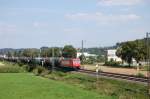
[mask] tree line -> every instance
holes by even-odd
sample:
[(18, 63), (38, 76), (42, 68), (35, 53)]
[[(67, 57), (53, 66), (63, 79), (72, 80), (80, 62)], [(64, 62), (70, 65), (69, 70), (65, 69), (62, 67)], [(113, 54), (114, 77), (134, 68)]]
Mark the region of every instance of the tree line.
[(122, 61), (126, 62), (130, 65), (129, 66), (132, 64), (132, 60), (135, 59), (138, 64), (140, 61), (143, 61), (147, 59), (147, 53), (148, 55), (147, 50), (148, 48), (150, 51), (150, 47), (149, 44), (146, 43), (147, 40), (145, 39), (138, 39), (140, 40), (130, 41), (119, 43), (117, 44), (118, 46), (116, 53), (116, 55), (122, 59)]
[(34, 48), (18, 49), (4, 49), (0, 51), (1, 56), (2, 55), (5, 55), (9, 57), (33, 57), (31, 58), (38, 57), (54, 57), (52, 56), (56, 57), (60, 57), (71, 58), (76, 58), (77, 50), (71, 45), (67, 45), (61, 48), (62, 47), (41, 47), (40, 49)]

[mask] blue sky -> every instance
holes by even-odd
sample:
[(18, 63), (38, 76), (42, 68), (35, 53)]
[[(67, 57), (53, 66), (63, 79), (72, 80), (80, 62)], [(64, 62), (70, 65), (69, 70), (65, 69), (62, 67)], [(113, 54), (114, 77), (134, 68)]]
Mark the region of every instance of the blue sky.
[(30, 47), (35, 48), (39, 48), (42, 46), (63, 46), (67, 44), (71, 44), (76, 47), (81, 47), (81, 40), (84, 40), (85, 47), (92, 47), (96, 46), (99, 47), (115, 45), (118, 42), (137, 39), (145, 37), (145, 33), (150, 31), (150, 0), (0, 0), (0, 48), (28, 48)]

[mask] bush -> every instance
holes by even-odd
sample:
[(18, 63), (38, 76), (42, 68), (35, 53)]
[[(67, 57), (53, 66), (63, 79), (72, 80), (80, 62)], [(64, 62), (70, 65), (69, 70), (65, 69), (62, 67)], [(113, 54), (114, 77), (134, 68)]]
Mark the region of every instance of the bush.
[(43, 67), (39, 66), (37, 66), (33, 71), (34, 74), (38, 76), (43, 76), (49, 73), (49, 71)]
[(86, 59), (88, 60), (85, 60), (81, 63), (84, 64), (94, 64), (96, 62), (90, 59)]
[(145, 77), (145, 75), (141, 73), (137, 73), (137, 75), (135, 76), (140, 77)]
[(28, 72), (32, 72), (36, 67), (36, 65), (29, 65), (25, 66), (25, 67)]
[(111, 61), (106, 61), (104, 65), (107, 66), (120, 66), (120, 63), (119, 62)]
[(20, 67), (24, 65), (21, 61), (18, 61), (18, 64)]
[(63, 77), (67, 75), (66, 73), (59, 71), (53, 73), (60, 77)]
[(24, 72), (26, 71), (22, 68), (18, 66), (4, 66), (0, 67), (0, 73), (17, 73)]

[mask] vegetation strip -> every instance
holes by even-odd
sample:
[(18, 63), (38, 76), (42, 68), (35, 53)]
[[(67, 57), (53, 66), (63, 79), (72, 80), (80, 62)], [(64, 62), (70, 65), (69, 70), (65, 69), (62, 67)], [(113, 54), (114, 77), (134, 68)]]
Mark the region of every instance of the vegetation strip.
[[(1, 80), (0, 85), (0, 89), (5, 89), (4, 93), (0, 93), (2, 96), (0, 98), (1, 99), (12, 99), (14, 98), (7, 98), (5, 95), (7, 94), (5, 93), (11, 93), (9, 90), (10, 87), (13, 92), (18, 92), (18, 91), (16, 88), (21, 85), (24, 86), (24, 83), (25, 85), (27, 80), (27, 85), (31, 87), (32, 88), (28, 90), (28, 88), (24, 87), (20, 87), (23, 88), (18, 90), (21, 92), (21, 90), (23, 90), (23, 93), (21, 93), (18, 94), (21, 95), (29, 91), (30, 91), (31, 96), (32, 90), (33, 92), (33, 98), (28, 98), (29, 99), (52, 99), (57, 99), (59, 98), (51, 97), (42, 98), (38, 98), (34, 95), (41, 97), (48, 94), (47, 92), (45, 93), (45, 88), (43, 91), (42, 85), (43, 87), (45, 86), (47, 91), (49, 91), (55, 90), (55, 92), (60, 89), (62, 88), (58, 83), (62, 83), (66, 85), (73, 86), (79, 90), (81, 90), (88, 91), (90, 95), (90, 93), (94, 93), (97, 95), (96, 98), (91, 97), (86, 99), (147, 99), (148, 95), (147, 94), (147, 86), (135, 83), (131, 83), (124, 81), (115, 80), (111, 79), (101, 78), (97, 79), (93, 77), (81, 74), (76, 74), (69, 72), (55, 71), (51, 72), (53, 73), (48, 72), (45, 68), (37, 66), (37, 67), (32, 70), (35, 75), (41, 76), (43, 77), (37, 77), (32, 74), (26, 73), (24, 74), (30, 75), (28, 79), (24, 81), (24, 76), (19, 76), (23, 73), (18, 73), (17, 75), (20, 77), (14, 78), (16, 74), (16, 73), (5, 73), (6, 76), (8, 74), (12, 76), (10, 77), (4, 76), (2, 77), (4, 78), (0, 77)], [(57, 83), (57, 87), (58, 89), (52, 89), (48, 87), (51, 83), (45, 85), (45, 81), (47, 82), (49, 78), (52, 82)], [(61, 98), (64, 99), (84, 99), (86, 98), (79, 98), (77, 97), (73, 98), (69, 98), (72, 97), (68, 95), (68, 97)], [(11, 85), (16, 84), (16, 82), (11, 82), (13, 81), (18, 81), (18, 85), (15, 86), (15, 88), (11, 88)], [(39, 82), (35, 80), (34, 82), (34, 77), (40, 79), (40, 80), (42, 83), (38, 84), (39, 83)], [(18, 64), (14, 64), (8, 63), (4, 65), (8, 65), (11, 67)], [(39, 85), (37, 85), (38, 89), (32, 87), (32, 85), (36, 84), (36, 83)], [(71, 90), (69, 90), (65, 88), (63, 91), (65, 92)], [(39, 94), (36, 93), (40, 93), (42, 92), (45, 94), (41, 94), (41, 96), (39, 96)], [(0, 75), (4, 75), (4, 73), (0, 73)], [(1, 98), (4, 95), (6, 98)], [(21, 68), (25, 66), (23, 65), (21, 65)], [(30, 80), (34, 83), (28, 83), (30, 82)], [(9, 85), (2, 85), (6, 83)], [(77, 92), (73, 90), (74, 94), (75, 93)], [(13, 99), (17, 99), (19, 99), (14, 96), (16, 98)], [(62, 96), (64, 95), (62, 92)], [(26, 99), (26, 98), (22, 98), (22, 99)], [(13, 94), (9, 95), (11, 96)], [(60, 96), (59, 99), (61, 99)], [(26, 69), (28, 68), (23, 68)], [(41, 78), (44, 77), (46, 78)], [(44, 79), (47, 78), (48, 78), (48, 79)], [(7, 81), (10, 80), (12, 81)], [(78, 95), (80, 94), (75, 94)]]

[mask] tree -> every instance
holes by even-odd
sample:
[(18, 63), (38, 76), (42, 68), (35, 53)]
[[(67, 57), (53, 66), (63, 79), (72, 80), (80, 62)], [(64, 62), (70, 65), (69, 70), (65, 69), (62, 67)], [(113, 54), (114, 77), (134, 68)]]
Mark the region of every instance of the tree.
[(135, 40), (136, 46), (134, 50), (135, 56), (134, 54), (134, 59), (135, 59), (138, 64), (140, 62), (138, 61), (144, 60), (146, 57), (146, 49), (144, 43), (145, 43), (144, 40), (136, 40), (136, 42)]
[(138, 64), (140, 60), (141, 61), (145, 59), (146, 59), (146, 52), (145, 41), (143, 38), (142, 40), (138, 40), (125, 42), (120, 44), (120, 46), (117, 50), (116, 55), (122, 59), (122, 60), (127, 62), (128, 64), (129, 62), (129, 67), (132, 62), (133, 57), (135, 59)]
[(36, 57), (37, 57), (39, 52), (39, 50), (37, 49), (24, 49), (23, 53), (22, 54), (23, 56), (28, 57), (33, 57), (31, 58)]
[(57, 47), (49, 48), (44, 47), (46, 48), (41, 48), (41, 56), (44, 57), (52, 57), (52, 55), (53, 51), (52, 53), (53, 49), (54, 49), (54, 56), (56, 57), (60, 57), (61, 55), (61, 51), (60, 50), (62, 49)]
[(40, 48), (41, 52), (40, 53), (41, 57), (48, 57), (48, 52), (49, 48), (47, 47), (44, 47)]
[(55, 57), (59, 57), (62, 56), (62, 50), (61, 52), (62, 48), (56, 47), (55, 46), (54, 51)]
[(62, 51), (62, 56), (66, 58), (76, 58), (77, 52), (75, 48), (71, 45), (68, 45), (64, 46), (64, 47)]
[(116, 55), (122, 59), (122, 60), (126, 61), (129, 65), (130, 66), (131, 66), (132, 60), (133, 59), (135, 55), (135, 51), (134, 50), (136, 46), (134, 42), (130, 41), (131, 42), (122, 43), (121, 45), (117, 50)]
[(81, 64), (84, 64), (85, 59), (86, 61), (86, 56), (85, 58), (84, 54), (80, 55), (79, 57), (81, 61)]
[(9, 57), (12, 57), (13, 55), (13, 51), (8, 51), (6, 55)]
[(97, 57), (97, 62), (105, 62), (105, 56), (99, 55)]

